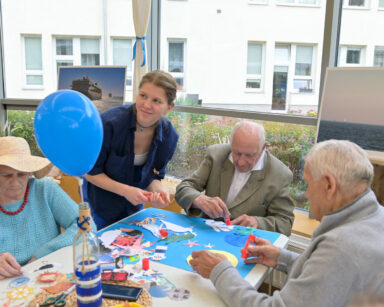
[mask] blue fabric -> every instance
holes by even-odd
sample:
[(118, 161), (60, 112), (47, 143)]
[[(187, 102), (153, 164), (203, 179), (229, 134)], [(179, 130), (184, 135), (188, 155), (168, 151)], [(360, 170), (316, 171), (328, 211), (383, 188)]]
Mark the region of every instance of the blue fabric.
[[(164, 178), (167, 164), (171, 159), (176, 149), (178, 135), (170, 122), (167, 118), (162, 117), (156, 129), (145, 164), (141, 166), (134, 166), (134, 134), (136, 130), (136, 106), (135, 104), (115, 107), (103, 113), (102, 118), (104, 129), (104, 138), (102, 148), (97, 161), (94, 167), (88, 174), (95, 175), (103, 173), (115, 181), (142, 189), (146, 189), (151, 182), (156, 179), (160, 180)], [(111, 224), (127, 216), (142, 210), (143, 205), (134, 206), (127, 200), (119, 195), (100, 188), (89, 182), (87, 184), (87, 193), (90, 204), (94, 212), (100, 217)]]
[[(30, 188), (28, 201), (23, 211), (15, 215), (6, 215), (0, 211), (0, 253), (8, 252), (14, 256), (18, 262), (22, 265), (26, 264), (32, 257), (40, 258), (65, 246), (71, 245), (78, 229), (76, 220), (78, 216), (78, 206), (56, 183), (49, 179), (44, 178), (42, 179), (30, 178), (29, 181)], [(15, 211), (19, 209), (23, 200), (3, 206), (8, 211)], [(65, 232), (61, 233), (60, 227), (66, 228)]]

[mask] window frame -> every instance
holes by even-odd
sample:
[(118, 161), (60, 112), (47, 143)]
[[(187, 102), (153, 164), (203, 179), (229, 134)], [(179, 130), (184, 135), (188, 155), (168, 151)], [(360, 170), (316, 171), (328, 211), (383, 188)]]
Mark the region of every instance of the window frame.
[[(110, 43), (111, 41), (110, 48), (110, 52), (111, 58), (109, 59), (113, 66), (114, 65), (119, 65), (114, 63), (114, 41), (117, 40), (130, 40), (131, 42), (131, 47), (133, 48), (135, 42), (135, 38), (133, 37), (110, 37)], [(127, 67), (126, 72), (126, 90), (132, 90), (133, 88), (133, 62), (131, 65), (131, 70), (128, 69), (128, 65)], [(127, 80), (130, 79), (131, 81), (130, 85), (127, 84)]]
[[(352, 45), (340, 45), (340, 50), (339, 55), (338, 66), (341, 67), (355, 67), (364, 66), (366, 62), (366, 46)], [(354, 63), (347, 63), (347, 58), (348, 50), (352, 50), (353, 49), (360, 49), (360, 61), (358, 64)]]
[[(255, 41), (247, 41), (247, 48), (246, 59), (247, 59), (246, 63), (245, 80), (245, 92), (263, 92), (264, 90), (265, 76), (265, 60), (266, 44), (265, 42)], [(261, 70), (260, 74), (250, 74), (247, 72), (248, 60), (248, 54), (249, 46), (250, 44), (257, 45), (261, 45), (261, 60), (260, 67), (261, 65)], [(248, 79), (260, 79), (260, 87), (258, 88), (248, 88), (247, 85)]]
[[(183, 86), (177, 90), (179, 91), (177, 92), (187, 92), (186, 73), (186, 50), (187, 40), (185, 39), (181, 39), (167, 38), (167, 55), (165, 63), (166, 67), (166, 71), (173, 76), (176, 80), (181, 78), (182, 80), (183, 78)], [(169, 65), (170, 47), (169, 49), (170, 43), (183, 43), (183, 72), (169, 72)]]
[[(25, 89), (33, 89), (40, 90), (44, 89), (44, 66), (43, 57), (44, 59), (43, 52), (43, 40), (41, 35), (34, 35), (24, 34), (26, 35), (22, 35), (21, 39), (22, 43), (22, 53), (23, 53), (22, 57), (23, 77), (24, 75), (22, 88)], [(26, 49), (26, 44), (25, 39), (28, 38), (40, 38), (41, 56), (41, 70), (28, 70), (26, 66), (26, 54), (25, 47)], [(28, 84), (27, 81), (27, 76), (41, 76), (42, 80), (42, 84)]]

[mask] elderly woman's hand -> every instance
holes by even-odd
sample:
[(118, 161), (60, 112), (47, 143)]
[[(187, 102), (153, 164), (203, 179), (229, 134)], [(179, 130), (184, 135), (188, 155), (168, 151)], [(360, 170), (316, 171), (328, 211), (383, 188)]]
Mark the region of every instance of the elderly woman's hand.
[(192, 253), (192, 259), (190, 260), (190, 264), (195, 271), (203, 277), (205, 278), (209, 278), (211, 272), (216, 265), (228, 259), (224, 256), (224, 255), (211, 252), (204, 250), (200, 251), (196, 251)]
[(0, 279), (3, 279), (8, 277), (17, 276), (22, 274), (20, 265), (13, 256), (9, 253), (2, 253), (4, 254), (0, 254)]

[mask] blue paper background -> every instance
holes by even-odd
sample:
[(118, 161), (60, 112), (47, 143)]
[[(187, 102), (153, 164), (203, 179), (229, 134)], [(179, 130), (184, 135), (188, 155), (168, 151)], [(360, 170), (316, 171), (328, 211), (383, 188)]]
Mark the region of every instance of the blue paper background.
[[(210, 243), (213, 247), (211, 250), (221, 250), (228, 252), (236, 256), (239, 262), (236, 267), (243, 278), (253, 269), (254, 264), (245, 264), (241, 256), (241, 250), (244, 245), (240, 247), (229, 244), (225, 240), (225, 236), (235, 236), (235, 228), (242, 229), (246, 227), (239, 226), (235, 226), (232, 231), (225, 231), (215, 232), (212, 227), (205, 225), (205, 219), (199, 218), (192, 218), (185, 215), (154, 208), (148, 208), (141, 211), (135, 215), (127, 218), (97, 233), (100, 235), (105, 231), (123, 228), (129, 228), (138, 229), (143, 232), (143, 239), (156, 243), (147, 250), (155, 249), (157, 245), (163, 245), (168, 247), (165, 254), (166, 258), (158, 262), (193, 272), (193, 270), (186, 261), (187, 257), (194, 251), (199, 250), (210, 250), (210, 249), (204, 246)], [(141, 221), (148, 217), (153, 217), (157, 215), (163, 215), (167, 218), (160, 218), (183, 227), (188, 227), (193, 226), (193, 231), (197, 235), (189, 241), (196, 241), (201, 245), (190, 247), (184, 244), (189, 240), (167, 244), (142, 227), (134, 225), (130, 225), (123, 222), (136, 220)], [(272, 232), (255, 229), (253, 233), (255, 236), (266, 239), (273, 243), (277, 240), (280, 234)], [(248, 234), (236, 241), (246, 241)], [(160, 225), (159, 217), (155, 225)], [(167, 232), (171, 235), (170, 231)]]

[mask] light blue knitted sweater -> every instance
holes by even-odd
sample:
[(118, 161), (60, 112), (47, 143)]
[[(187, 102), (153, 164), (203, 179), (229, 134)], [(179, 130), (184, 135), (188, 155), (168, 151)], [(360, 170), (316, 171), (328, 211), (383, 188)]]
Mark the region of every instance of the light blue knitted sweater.
[[(49, 179), (45, 178), (42, 179), (30, 178), (29, 181), (30, 188), (28, 201), (23, 211), (15, 215), (7, 215), (0, 211), (0, 253), (8, 252), (14, 256), (21, 265), (25, 264), (33, 257), (39, 258), (65, 246), (71, 245), (78, 229), (76, 219), (78, 216), (78, 206), (56, 183)], [(23, 200), (2, 207), (8, 211), (15, 211), (19, 209)], [(60, 226), (67, 230), (60, 234)]]

